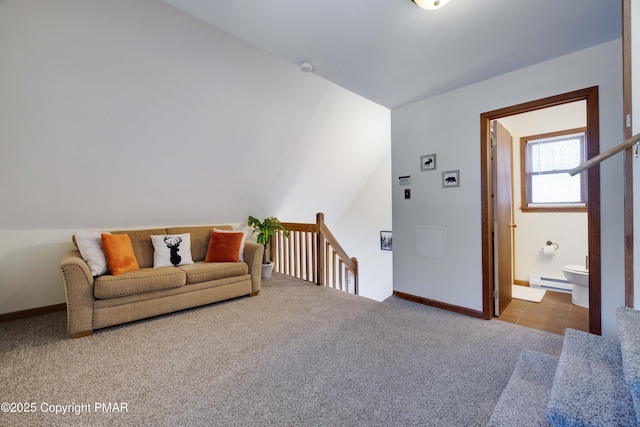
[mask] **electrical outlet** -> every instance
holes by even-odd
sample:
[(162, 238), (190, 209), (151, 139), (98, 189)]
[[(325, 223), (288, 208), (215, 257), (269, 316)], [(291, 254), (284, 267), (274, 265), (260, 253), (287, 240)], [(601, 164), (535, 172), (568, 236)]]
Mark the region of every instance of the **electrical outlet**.
[(404, 198), (406, 199), (410, 199), (411, 197), (411, 190), (409, 189), (405, 189), (404, 192)]

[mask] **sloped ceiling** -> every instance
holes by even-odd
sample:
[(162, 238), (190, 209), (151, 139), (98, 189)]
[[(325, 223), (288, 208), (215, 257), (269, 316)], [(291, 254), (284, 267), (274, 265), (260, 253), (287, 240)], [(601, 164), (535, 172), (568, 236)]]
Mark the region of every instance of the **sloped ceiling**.
[(444, 8), (434, 11), (423, 10), (409, 0), (271, 0), (164, 0), (169, 3), (251, 44), (295, 64), (308, 61), (314, 65), (316, 74), (383, 106), (391, 108), (502, 74), (621, 37), (621, 2), (612, 0), (452, 0)]

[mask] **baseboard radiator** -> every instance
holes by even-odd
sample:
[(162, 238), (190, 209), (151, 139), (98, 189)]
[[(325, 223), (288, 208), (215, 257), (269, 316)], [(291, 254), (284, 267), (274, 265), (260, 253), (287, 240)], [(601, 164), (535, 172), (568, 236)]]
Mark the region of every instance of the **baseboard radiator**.
[(541, 276), (539, 275), (530, 275), (530, 287), (548, 290), (552, 291), (568, 293), (572, 293), (573, 289), (573, 285), (566, 280), (559, 279)]

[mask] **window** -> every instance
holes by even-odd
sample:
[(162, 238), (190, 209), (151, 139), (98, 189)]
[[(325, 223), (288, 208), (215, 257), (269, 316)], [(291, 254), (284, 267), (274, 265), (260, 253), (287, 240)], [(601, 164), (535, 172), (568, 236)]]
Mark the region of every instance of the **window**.
[(521, 138), (522, 203), (522, 211), (586, 211), (587, 197), (586, 180), (586, 171), (573, 177), (567, 172), (585, 161), (586, 157), (586, 144), (585, 140), (586, 128), (579, 128), (549, 134), (530, 136)]

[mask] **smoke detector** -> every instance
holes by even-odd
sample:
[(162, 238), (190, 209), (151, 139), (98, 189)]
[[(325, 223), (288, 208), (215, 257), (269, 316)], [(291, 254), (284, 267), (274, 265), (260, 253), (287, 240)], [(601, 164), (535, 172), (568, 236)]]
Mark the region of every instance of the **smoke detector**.
[(313, 65), (311, 63), (307, 62), (303, 62), (301, 63), (300, 64), (300, 70), (303, 72), (312, 72), (314, 69)]

